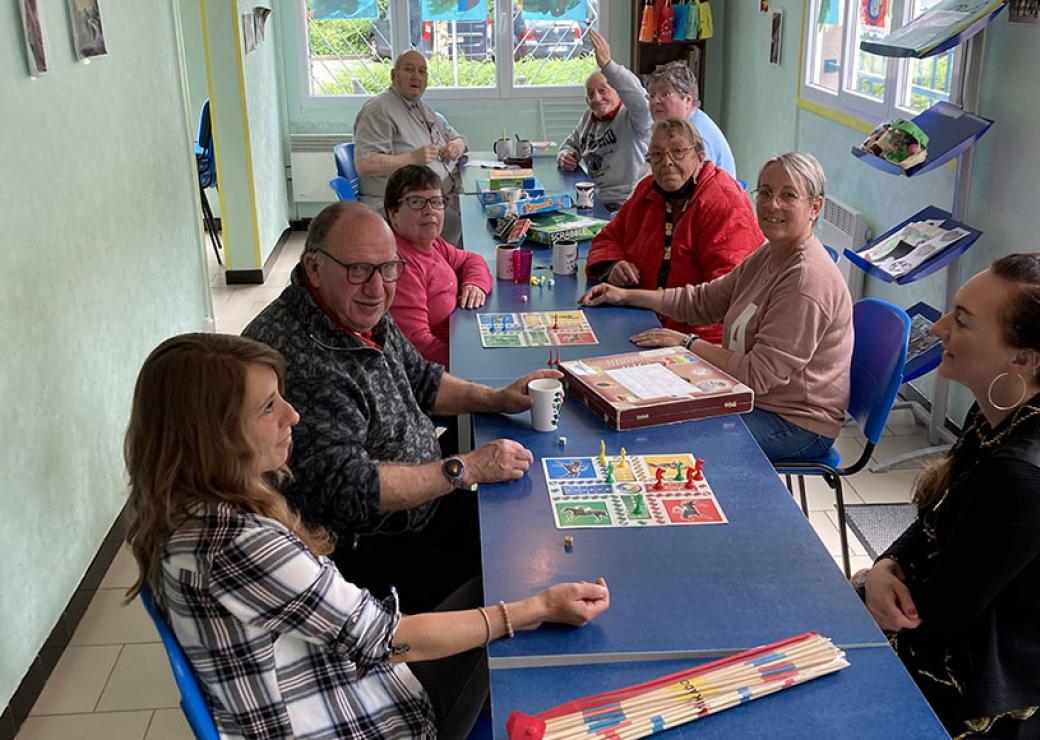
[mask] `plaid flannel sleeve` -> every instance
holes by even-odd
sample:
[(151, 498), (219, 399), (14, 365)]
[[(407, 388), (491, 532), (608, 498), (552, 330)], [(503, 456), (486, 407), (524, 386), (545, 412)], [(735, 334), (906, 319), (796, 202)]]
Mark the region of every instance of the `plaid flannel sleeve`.
[(256, 526), (246, 528), (217, 554), (212, 563), (210, 591), (222, 606), (248, 626), (280, 634), (291, 634), (300, 639), (338, 653), (361, 667), (369, 667), (389, 661), (394, 634), (400, 618), (395, 599), (380, 602), (367, 592), (345, 581), (328, 558), (315, 557), (298, 538), (276, 523), (258, 519)]

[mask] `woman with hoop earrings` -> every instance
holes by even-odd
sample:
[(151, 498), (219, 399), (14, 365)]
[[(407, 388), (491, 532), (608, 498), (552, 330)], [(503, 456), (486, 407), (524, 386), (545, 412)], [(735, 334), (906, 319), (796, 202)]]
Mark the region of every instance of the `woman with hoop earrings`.
[(914, 488), (919, 517), (869, 569), (853, 575), (853, 583), (865, 591), (865, 602), (952, 737), (1040, 738), (1040, 379), (1040, 253), (1006, 256), (969, 280), (958, 292), (953, 310), (932, 327), (944, 349), (939, 374), (966, 387), (975, 398), (960, 436), (946, 457), (924, 470)]

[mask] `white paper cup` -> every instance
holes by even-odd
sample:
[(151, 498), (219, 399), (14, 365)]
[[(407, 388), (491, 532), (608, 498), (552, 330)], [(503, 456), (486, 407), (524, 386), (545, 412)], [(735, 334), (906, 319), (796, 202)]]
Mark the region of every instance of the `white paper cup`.
[(496, 276), (498, 280), (513, 280), (514, 276), (512, 254), (516, 251), (516, 247), (508, 245), (498, 245), (496, 249)]
[(534, 402), (531, 411), (533, 428), (537, 431), (546, 432), (555, 431), (558, 427), (559, 414), (564, 400), (564, 390), (561, 380), (549, 378), (533, 379), (528, 385), (528, 392)]
[(594, 204), (595, 183), (586, 181), (576, 183), (575, 188), (576, 192), (575, 197), (575, 204), (577, 208), (592, 208)]
[(577, 271), (577, 265), (578, 247), (576, 242), (572, 240), (559, 240), (553, 244), (553, 265), (552, 269), (555, 274), (566, 275), (574, 275)]

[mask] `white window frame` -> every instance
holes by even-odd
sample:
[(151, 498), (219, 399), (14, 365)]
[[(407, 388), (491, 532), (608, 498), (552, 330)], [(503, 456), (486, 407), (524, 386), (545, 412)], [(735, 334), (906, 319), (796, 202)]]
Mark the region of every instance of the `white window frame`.
[[(910, 59), (888, 58), (886, 64), (884, 101), (879, 101), (848, 89), (855, 73), (854, 63), (858, 42), (856, 35), (857, 17), (861, 0), (841, 0), (845, 23), (843, 31), (841, 69), (838, 91), (833, 92), (810, 82), (817, 52), (815, 45), (819, 0), (804, 0), (806, 25), (803, 30), (803, 54), (799, 90), (801, 98), (817, 105), (836, 110), (873, 124), (897, 118), (911, 118), (921, 113), (900, 104), (910, 80)], [(899, 28), (910, 19), (913, 0), (891, 0), (892, 30)], [(958, 103), (957, 95), (964, 57), (962, 47), (956, 47), (952, 61), (951, 102)]]
[[(422, 98), (427, 101), (443, 101), (458, 102), (497, 99), (584, 98), (583, 85), (530, 85), (518, 86), (513, 83), (512, 25), (512, 0), (503, 0), (495, 3), (494, 37), (496, 49), (509, 49), (505, 55), (496, 54), (496, 83), (494, 87), (478, 88), (428, 88)], [(295, 3), (296, 31), (298, 42), (297, 67), (303, 107), (340, 107), (369, 99), (371, 94), (327, 95), (316, 95), (311, 92), (309, 46), (306, 6), (306, 0), (299, 0)], [(394, 58), (405, 49), (399, 45), (399, 39), (409, 39), (408, 0), (391, 0), (391, 43)], [(609, 33), (611, 0), (599, 0), (597, 23), (597, 30), (605, 36)]]

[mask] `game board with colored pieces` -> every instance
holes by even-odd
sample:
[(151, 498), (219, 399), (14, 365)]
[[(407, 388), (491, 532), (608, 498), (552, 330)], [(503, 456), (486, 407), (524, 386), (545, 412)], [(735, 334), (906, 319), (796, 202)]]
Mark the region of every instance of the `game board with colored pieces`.
[(552, 510), (557, 527), (561, 529), (605, 527), (716, 524), (728, 523), (726, 517), (702, 471), (703, 462), (689, 453), (644, 455), (626, 455), (623, 450), (620, 455), (581, 456), (546, 458), (542, 460)]
[(497, 313), (476, 314), (482, 345), (486, 348), (577, 345), (598, 345), (598, 340), (582, 310), (568, 310), (555, 312)]

